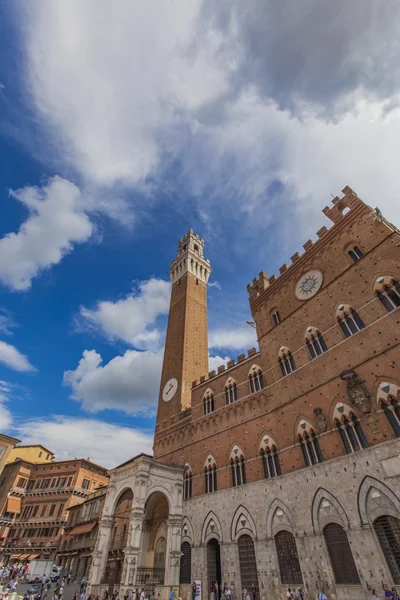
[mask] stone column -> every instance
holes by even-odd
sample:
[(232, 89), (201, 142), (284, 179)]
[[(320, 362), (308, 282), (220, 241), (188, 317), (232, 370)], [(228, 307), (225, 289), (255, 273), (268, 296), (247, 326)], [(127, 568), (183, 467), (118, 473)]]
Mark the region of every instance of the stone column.
[(90, 574), (89, 575), (89, 581), (90, 585), (99, 585), (105, 570), (111, 534), (111, 530), (113, 525), (113, 517), (108, 515), (104, 515), (99, 522), (99, 528), (95, 548), (93, 552), (93, 557)]
[(135, 503), (131, 511), (127, 541), (127, 545), (124, 551), (124, 561), (121, 578), (121, 585), (124, 589), (129, 587), (133, 587), (136, 583), (136, 578), (137, 568), (139, 564), (139, 560), (141, 548), (144, 514), (143, 501), (142, 503), (139, 498)]
[(166, 562), (165, 585), (174, 587), (176, 596), (179, 596), (180, 559), (181, 557), (181, 534), (182, 518), (180, 515), (176, 516), (169, 516), (167, 523), (168, 532), (167, 537), (167, 551)]

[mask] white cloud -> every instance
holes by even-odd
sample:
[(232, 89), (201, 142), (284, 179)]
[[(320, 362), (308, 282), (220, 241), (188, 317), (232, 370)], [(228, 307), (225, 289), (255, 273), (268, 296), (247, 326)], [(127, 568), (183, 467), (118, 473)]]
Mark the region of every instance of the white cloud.
[(101, 356), (94, 350), (85, 350), (77, 368), (64, 373), (63, 384), (72, 388), (72, 399), (82, 402), (82, 407), (89, 412), (96, 412), (106, 409), (121, 410), (132, 415), (141, 413), (151, 417), (155, 413), (158, 398), (161, 368), (163, 355), (162, 351), (157, 352), (128, 350), (124, 355), (115, 357), (103, 366)]
[(231, 360), (230, 357), (226, 356), (224, 358), (219, 356), (218, 355), (214, 356), (209, 355), (209, 360), (208, 358), (209, 366), (209, 371), (216, 370), (217, 370), (219, 366), (224, 365), (226, 365), (229, 360)]
[[(258, 233), (274, 223), (274, 230), (262, 238), (266, 254), (270, 243), (279, 237), (281, 253), (286, 253), (285, 243), (297, 244), (321, 225), (320, 209), (347, 183), (369, 202), (380, 205), (390, 219), (400, 219), (397, 192), (400, 182), (396, 159), (399, 153), (400, 115), (396, 110), (400, 89), (400, 45), (395, 33), (399, 23), (400, 8), (393, 3), (384, 8), (379, 0), (340, 1), (334, 4), (308, 0), (305, 7), (294, 9), (291, 1), (218, 2), (174, 0), (166, 4), (150, 0), (144, 4), (121, 0), (117, 12), (108, 2), (25, 3), (26, 42), (30, 87), (36, 107), (67, 159), (93, 186), (136, 185), (142, 202), (149, 200), (142, 190), (163, 185), (163, 169), (177, 158), (182, 169), (177, 185), (186, 184), (190, 193), (177, 196), (197, 196), (200, 212), (212, 226), (215, 234), (231, 220), (235, 222), (235, 243), (245, 238), (260, 248)], [(120, 211), (113, 199), (102, 195), (97, 207), (114, 215)], [(284, 187), (283, 192), (274, 196), (269, 191), (278, 180)], [(89, 203), (95, 207), (96, 193)]]
[(210, 332), (209, 337), (209, 348), (220, 349), (245, 350), (258, 346), (256, 332), (254, 328), (248, 326), (245, 328), (229, 328), (229, 327), (217, 329)]
[(36, 371), (35, 367), (30, 363), (27, 357), (20, 352), (12, 345), (8, 344), (4, 341), (0, 341), (0, 363), (2, 363), (11, 369), (23, 372)]
[(211, 288), (215, 288), (219, 290), (221, 290), (222, 289), (220, 283), (217, 281), (210, 281), (212, 282), (208, 282), (208, 287)]
[(0, 281), (15, 290), (27, 290), (31, 285), (32, 279), (38, 275), (40, 271), (60, 262), (63, 256), (72, 250), (74, 243), (80, 243), (88, 240), (92, 232), (92, 224), (83, 209), (80, 191), (73, 183), (61, 178), (55, 177), (41, 187), (27, 187), (11, 192), (12, 197), (20, 201), (28, 209), (30, 214), (17, 233), (9, 233), (0, 240)]
[(76, 418), (57, 415), (44, 418), (34, 418), (26, 420), (14, 430), (15, 435), (19, 436), (25, 444), (40, 443), (47, 447), (55, 453), (58, 460), (77, 458), (89, 458), (94, 462), (108, 468), (114, 467), (142, 452), (152, 454), (152, 442), (153, 436), (152, 432), (109, 423), (99, 420)]
[(170, 283), (164, 280), (152, 279), (139, 283), (137, 289), (127, 297), (116, 302), (104, 301), (99, 301), (94, 311), (81, 306), (80, 314), (87, 324), (98, 329), (110, 339), (120, 339), (125, 341), (137, 348), (158, 350), (160, 346), (160, 340), (164, 333), (153, 325), (159, 316), (168, 314), (170, 295)]
[(12, 329), (16, 327), (17, 325), (13, 320), (8, 312), (3, 309), (0, 309), (0, 333), (4, 335), (12, 335)]
[(4, 432), (10, 429), (12, 425), (12, 415), (6, 405), (12, 393), (12, 386), (8, 383), (4, 381), (0, 380), (0, 431)]

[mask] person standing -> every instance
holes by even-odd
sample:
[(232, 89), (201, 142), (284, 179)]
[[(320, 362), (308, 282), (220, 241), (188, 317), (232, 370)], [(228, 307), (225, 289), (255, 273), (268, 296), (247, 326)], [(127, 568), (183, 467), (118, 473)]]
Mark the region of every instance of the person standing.
[(42, 587), (42, 592), (46, 584), (47, 580), (46, 574), (45, 576), (44, 574), (41, 581)]
[(384, 585), (383, 583), (382, 588), (384, 592), (384, 596), (386, 600), (394, 600), (394, 595), (393, 593), (385, 583)]
[(376, 594), (376, 590), (374, 589), (372, 589), (372, 600), (379, 600), (379, 599)]
[(170, 592), (169, 596), (169, 600), (174, 600), (174, 590), (172, 586)]

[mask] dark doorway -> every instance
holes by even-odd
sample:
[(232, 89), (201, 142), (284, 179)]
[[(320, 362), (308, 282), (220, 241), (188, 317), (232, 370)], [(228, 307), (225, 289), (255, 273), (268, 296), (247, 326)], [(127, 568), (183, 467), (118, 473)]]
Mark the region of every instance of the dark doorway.
[(246, 588), (253, 598), (252, 590), (255, 589), (257, 600), (259, 600), (258, 578), (255, 551), (253, 539), (249, 535), (245, 534), (239, 537), (238, 543), (239, 557), (241, 581), (242, 590)]
[(187, 542), (183, 542), (181, 546), (181, 551), (180, 574), (180, 584), (188, 584), (192, 583), (191, 578), (191, 545)]
[(207, 545), (207, 561), (208, 583), (208, 588), (206, 598), (208, 598), (213, 587), (217, 582), (219, 587), (219, 592), (218, 596), (222, 595), (221, 594), (221, 570), (220, 547), (219, 542), (215, 539), (211, 539)]

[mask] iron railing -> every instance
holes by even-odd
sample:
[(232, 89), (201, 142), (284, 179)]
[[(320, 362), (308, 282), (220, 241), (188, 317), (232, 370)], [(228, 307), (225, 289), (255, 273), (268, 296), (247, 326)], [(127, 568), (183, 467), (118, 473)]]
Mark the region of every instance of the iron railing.
[(146, 593), (149, 592), (153, 592), (155, 587), (160, 585), (164, 585), (165, 575), (165, 569), (152, 568), (142, 567), (137, 568), (136, 584), (138, 588), (144, 588)]

